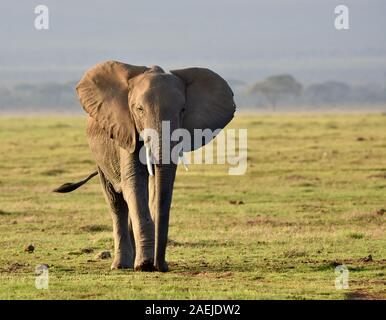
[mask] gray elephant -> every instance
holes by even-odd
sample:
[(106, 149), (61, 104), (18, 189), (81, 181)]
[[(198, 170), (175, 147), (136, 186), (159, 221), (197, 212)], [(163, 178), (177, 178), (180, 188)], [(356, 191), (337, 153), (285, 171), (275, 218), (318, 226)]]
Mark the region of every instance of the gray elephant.
[[(165, 257), (168, 235), (169, 216), (176, 170), (176, 161), (164, 162), (163, 142), (168, 140), (172, 147), (179, 143), (160, 132), (163, 120), (169, 123), (171, 132), (176, 129), (184, 128), (193, 135), (194, 129), (222, 129), (233, 118), (235, 107), (232, 91), (224, 79), (212, 71), (204, 68), (190, 68), (171, 71), (167, 74), (159, 66), (147, 67), (130, 65), (114, 61), (108, 61), (95, 66), (87, 71), (77, 86), (77, 92), (82, 106), (88, 114), (87, 123), (87, 137), (97, 165), (97, 171), (84, 180), (77, 183), (67, 183), (53, 191), (60, 192), (70, 192), (82, 185), (94, 176), (99, 174), (105, 197), (110, 209), (113, 222), (114, 246), (114, 258), (111, 268), (133, 268), (140, 271), (167, 271), (168, 267)], [(154, 129), (159, 135), (159, 140), (142, 138), (141, 133), (148, 128)], [(184, 147), (184, 152), (200, 147), (209, 141), (202, 140)], [(140, 150), (146, 146), (146, 164), (140, 158)]]

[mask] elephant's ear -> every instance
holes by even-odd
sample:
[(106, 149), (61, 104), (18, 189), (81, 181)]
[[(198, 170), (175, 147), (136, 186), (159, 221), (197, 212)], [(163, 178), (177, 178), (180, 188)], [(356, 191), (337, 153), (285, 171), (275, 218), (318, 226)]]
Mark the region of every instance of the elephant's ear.
[(136, 134), (136, 130), (133, 118), (129, 109), (128, 102), (128, 97), (129, 91), (128, 84), (128, 80), (148, 70), (143, 66), (134, 66), (114, 61), (106, 61), (95, 66), (87, 71), (79, 83), (76, 88), (81, 104), (85, 111), (105, 130), (109, 137), (115, 140), (122, 147), (131, 152), (135, 150)]
[[(210, 129), (213, 131), (224, 128), (230, 121), (233, 117), (236, 108), (233, 97), (233, 92), (225, 80), (213, 71), (203, 68), (189, 68), (185, 69), (175, 70), (169, 71), (173, 74), (182, 79), (186, 87), (186, 109), (183, 120), (183, 127), (189, 131), (192, 137), (194, 137), (194, 129)], [(210, 141), (202, 141), (203, 142), (191, 146), (191, 151)]]

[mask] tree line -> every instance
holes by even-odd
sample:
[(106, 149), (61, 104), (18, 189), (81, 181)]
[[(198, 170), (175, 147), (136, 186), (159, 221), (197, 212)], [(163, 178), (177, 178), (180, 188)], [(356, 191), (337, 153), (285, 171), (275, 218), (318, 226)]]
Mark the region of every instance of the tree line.
[(386, 85), (373, 84), (351, 85), (338, 81), (327, 81), (304, 86), (291, 75), (286, 74), (270, 76), (251, 85), (239, 91), (239, 97), (243, 105), (247, 105), (257, 108), (270, 108), (274, 110), (279, 106), (284, 106), (288, 107), (295, 106), (304, 106), (321, 108), (325, 107), (386, 105)]
[[(237, 80), (230, 81), (230, 85), (234, 89), (237, 103), (240, 108), (268, 109), (273, 110), (283, 106), (287, 108), (305, 106), (312, 108), (355, 106), (386, 105), (386, 85), (368, 84), (353, 86), (343, 82), (335, 81), (328, 81), (304, 86), (291, 75), (287, 74), (280, 75), (273, 75), (249, 85)], [(64, 83), (51, 82), (39, 84), (21, 83), (9, 88), (0, 86), (0, 110), (9, 110), (13, 111), (29, 109), (60, 110), (64, 107), (71, 111), (80, 111), (79, 104), (75, 91), (76, 81)]]

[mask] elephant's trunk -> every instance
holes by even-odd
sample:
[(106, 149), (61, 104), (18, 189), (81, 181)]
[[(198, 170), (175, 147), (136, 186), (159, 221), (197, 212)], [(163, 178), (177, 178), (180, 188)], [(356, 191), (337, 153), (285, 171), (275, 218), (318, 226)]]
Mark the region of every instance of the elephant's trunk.
[(155, 267), (160, 271), (167, 271), (168, 269), (165, 259), (166, 248), (168, 236), (169, 215), (171, 203), (176, 170), (176, 165), (172, 163), (172, 164), (163, 164), (155, 166), (155, 199), (154, 208), (155, 212), (154, 217), (155, 221)]

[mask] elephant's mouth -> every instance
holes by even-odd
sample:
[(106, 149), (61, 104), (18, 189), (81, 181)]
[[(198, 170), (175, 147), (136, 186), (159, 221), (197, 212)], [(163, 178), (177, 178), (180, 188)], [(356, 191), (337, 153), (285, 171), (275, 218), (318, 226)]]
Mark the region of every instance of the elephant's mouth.
[[(146, 164), (148, 172), (150, 176), (154, 176), (154, 165), (155, 163), (151, 148), (149, 144), (145, 144), (146, 154)], [(181, 161), (183, 165), (185, 170), (188, 171), (188, 167), (186, 159), (185, 159), (183, 151), (181, 150), (179, 153), (179, 157), (177, 158), (181, 159)], [(161, 158), (158, 164), (162, 165), (163, 164), (162, 157)]]

